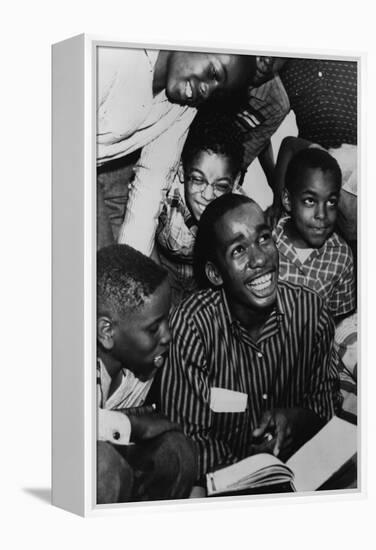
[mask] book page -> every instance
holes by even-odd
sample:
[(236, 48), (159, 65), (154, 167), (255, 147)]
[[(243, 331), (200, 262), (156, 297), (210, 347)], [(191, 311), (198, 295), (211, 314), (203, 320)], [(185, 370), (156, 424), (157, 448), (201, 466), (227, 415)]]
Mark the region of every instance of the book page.
[(317, 434), (297, 451), (286, 463), (294, 472), (294, 484), (297, 491), (312, 491), (317, 489), (327, 480), (357, 452), (357, 427), (337, 417), (333, 417)]
[(232, 465), (216, 471), (212, 474), (207, 474), (212, 481), (207, 487), (211, 487), (210, 492), (222, 491), (229, 487), (231, 487), (245, 480), (249, 482), (252, 476), (258, 477), (257, 475), (260, 471), (264, 472), (265, 470), (274, 466), (285, 469), (285, 465), (277, 458), (269, 454), (260, 453), (246, 458)]

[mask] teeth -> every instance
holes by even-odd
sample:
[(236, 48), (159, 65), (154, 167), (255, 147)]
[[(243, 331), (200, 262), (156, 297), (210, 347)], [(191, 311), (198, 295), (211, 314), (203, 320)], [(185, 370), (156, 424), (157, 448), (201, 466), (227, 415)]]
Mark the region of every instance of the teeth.
[(193, 97), (193, 93), (192, 88), (189, 81), (186, 82), (185, 91), (185, 96), (189, 99), (191, 99)]
[(247, 285), (257, 290), (263, 290), (267, 288), (270, 284), (272, 279), (272, 274), (269, 274), (259, 277)]

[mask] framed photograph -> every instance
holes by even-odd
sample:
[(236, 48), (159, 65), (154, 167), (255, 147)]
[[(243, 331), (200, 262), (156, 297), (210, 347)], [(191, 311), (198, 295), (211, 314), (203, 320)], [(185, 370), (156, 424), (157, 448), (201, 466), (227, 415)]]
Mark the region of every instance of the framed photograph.
[(210, 47), (162, 46), (113, 42), (81, 35), (52, 46), (53, 306), (53, 490), (53, 504), (84, 516), (136, 505), (207, 505), (236, 498), (246, 500), (325, 496), (352, 497), (363, 492), (360, 399), (358, 380), (358, 188), (360, 149), (360, 88), (362, 57), (303, 52), (271, 52)]

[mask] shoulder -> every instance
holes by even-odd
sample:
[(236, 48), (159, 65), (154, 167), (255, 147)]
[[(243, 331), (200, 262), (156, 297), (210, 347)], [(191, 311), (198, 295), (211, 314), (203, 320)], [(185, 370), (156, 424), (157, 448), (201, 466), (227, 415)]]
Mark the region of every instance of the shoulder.
[(351, 263), (353, 259), (353, 255), (350, 247), (344, 239), (338, 234), (334, 232), (329, 239), (325, 242), (325, 249), (330, 250), (337, 256), (342, 259), (342, 262), (351, 261)]
[(222, 300), (220, 291), (210, 289), (206, 289), (195, 292), (175, 308), (171, 315), (171, 326), (180, 321), (184, 321), (189, 324), (206, 323), (213, 322), (219, 309), (221, 306)]
[(315, 311), (325, 309), (325, 300), (313, 289), (303, 285), (297, 284), (287, 281), (282, 281), (280, 280), (278, 284), (278, 293), (279, 299), (283, 308), (287, 307), (288, 310), (297, 310), (302, 317), (308, 317), (312, 315), (313, 308)]

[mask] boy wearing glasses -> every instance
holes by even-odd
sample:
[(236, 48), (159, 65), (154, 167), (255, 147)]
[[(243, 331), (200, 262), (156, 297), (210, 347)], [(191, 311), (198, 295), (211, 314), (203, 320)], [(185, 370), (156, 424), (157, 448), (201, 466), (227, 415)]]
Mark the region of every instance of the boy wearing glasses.
[(192, 124), (182, 155), (178, 175), (172, 187), (166, 194), (159, 220), (156, 236), (156, 247), (162, 264), (168, 270), (172, 294), (172, 304), (176, 305), (198, 288), (193, 275), (193, 251), (198, 222), (207, 205), (216, 198), (228, 193), (245, 194), (239, 186), (243, 154), (243, 147), (240, 136), (230, 118), (224, 115), (212, 116)]

